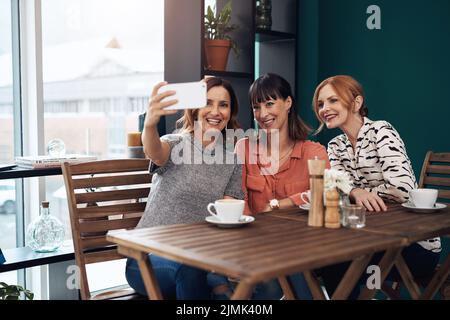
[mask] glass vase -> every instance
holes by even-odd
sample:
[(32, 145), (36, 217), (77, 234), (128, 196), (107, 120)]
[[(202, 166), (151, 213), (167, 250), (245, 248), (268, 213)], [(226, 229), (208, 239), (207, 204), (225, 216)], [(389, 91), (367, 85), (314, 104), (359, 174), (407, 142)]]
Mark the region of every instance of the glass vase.
[(26, 244), (32, 249), (37, 252), (52, 252), (58, 249), (64, 241), (65, 232), (63, 224), (54, 216), (50, 215), (49, 206), (49, 202), (43, 201), (41, 205), (39, 218), (35, 220), (28, 226), (26, 234)]

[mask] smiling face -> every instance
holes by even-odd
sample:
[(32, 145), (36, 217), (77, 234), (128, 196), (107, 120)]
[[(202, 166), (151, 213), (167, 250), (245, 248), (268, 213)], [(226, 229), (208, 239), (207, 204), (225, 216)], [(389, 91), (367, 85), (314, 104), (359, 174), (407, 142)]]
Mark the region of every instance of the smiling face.
[(207, 95), (207, 106), (198, 110), (197, 120), (201, 123), (203, 133), (210, 129), (213, 129), (221, 131), (226, 128), (231, 116), (231, 100), (229, 92), (225, 88), (221, 86), (215, 86), (208, 90)]
[(272, 130), (276, 129), (281, 130), (287, 128), (288, 124), (288, 115), (292, 104), (292, 100), (289, 96), (288, 98), (284, 100), (281, 98), (271, 98), (267, 100), (260, 103), (254, 103), (253, 108), (254, 117), (258, 123), (261, 129)]
[(327, 84), (321, 89), (319, 93), (317, 102), (318, 114), (321, 119), (329, 129), (343, 126), (347, 121), (351, 112), (344, 106), (341, 98), (337, 94), (331, 85)]

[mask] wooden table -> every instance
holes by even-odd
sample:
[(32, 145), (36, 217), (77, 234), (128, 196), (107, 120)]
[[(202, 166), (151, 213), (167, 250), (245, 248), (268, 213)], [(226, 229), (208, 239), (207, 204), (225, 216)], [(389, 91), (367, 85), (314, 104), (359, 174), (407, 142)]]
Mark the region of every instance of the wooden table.
[(139, 265), (148, 294), (150, 299), (161, 299), (162, 296), (148, 256), (151, 253), (188, 265), (210, 271), (241, 279), (231, 299), (250, 299), (254, 285), (277, 277), (287, 299), (296, 298), (292, 286), (286, 277), (297, 272), (303, 272), (315, 299), (324, 299), (323, 293), (310, 271), (328, 265), (351, 260), (351, 264), (333, 295), (332, 299), (346, 299), (367, 266), (373, 254), (382, 251), (386, 252), (383, 259), (388, 266), (392, 266), (394, 259), (406, 242), (399, 236), (390, 236), (343, 228), (335, 230), (308, 227), (306, 221), (286, 219), (262, 214), (256, 216), (256, 221), (241, 228), (223, 229), (205, 222), (201, 223), (164, 226), (108, 233), (107, 240), (118, 244), (118, 249), (121, 254), (136, 259)]
[[(366, 226), (359, 231), (388, 236), (397, 236), (403, 238), (407, 246), (416, 242), (434, 237), (443, 236), (450, 234), (450, 207), (438, 212), (430, 213), (417, 213), (408, 211), (407, 209), (398, 204), (390, 204), (386, 212), (375, 213), (367, 212), (366, 217)], [(404, 283), (411, 295), (412, 299), (432, 299), (434, 295), (450, 274), (450, 256), (448, 256), (423, 293), (421, 293), (418, 285), (416, 284), (410, 271), (402, 256), (397, 254), (394, 262)], [(307, 211), (285, 210), (269, 213), (269, 215), (293, 221), (307, 221)], [(360, 296), (360, 299), (371, 299), (375, 294), (377, 290), (372, 290), (364, 289)], [(390, 269), (380, 263), (380, 267), (382, 271), (381, 281), (384, 281)]]
[[(388, 211), (377, 215), (377, 213), (366, 215), (366, 227), (362, 229), (363, 231), (381, 235), (392, 236), (399, 236), (405, 239), (408, 245), (412, 244), (419, 241), (440, 236), (445, 236), (450, 234), (450, 207), (434, 213), (419, 213), (411, 212), (400, 205), (390, 205)], [(402, 256), (399, 254), (395, 261), (395, 264), (404, 283), (413, 299), (432, 299), (438, 290), (442, 285), (450, 274), (450, 255), (446, 257), (444, 262), (435, 274), (423, 293), (421, 293), (419, 287), (415, 282), (413, 277), (409, 269)], [(366, 290), (361, 295), (362, 298), (369, 298), (373, 296), (374, 292), (370, 293)]]

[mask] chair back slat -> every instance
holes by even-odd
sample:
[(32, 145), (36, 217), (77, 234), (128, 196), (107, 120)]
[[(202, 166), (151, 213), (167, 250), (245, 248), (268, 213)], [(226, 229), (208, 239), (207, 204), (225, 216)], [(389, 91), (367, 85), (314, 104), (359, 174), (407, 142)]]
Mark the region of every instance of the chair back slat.
[(124, 218), (120, 219), (114, 220), (87, 221), (85, 220), (79, 223), (79, 231), (82, 233), (94, 233), (107, 231), (111, 230), (126, 229), (134, 228), (137, 224), (141, 218)]
[(450, 178), (437, 177), (433, 177), (427, 176), (424, 179), (424, 183), (425, 185), (442, 186), (450, 186)]
[(125, 213), (129, 214), (134, 213), (141, 213), (145, 210), (146, 202), (139, 202), (137, 203), (124, 203), (111, 205), (97, 206), (91, 206), (83, 208), (78, 208), (78, 214), (79, 218), (87, 219), (88, 218), (96, 218), (115, 215)]
[(450, 175), (450, 165), (444, 166), (446, 165), (429, 165), (427, 169), (427, 173), (443, 174), (447, 174)]
[(114, 246), (115, 248), (115, 245), (107, 240), (106, 239), (106, 235), (102, 235), (104, 236), (94, 236), (82, 237), (81, 242), (81, 246), (84, 252), (90, 249), (99, 248), (105, 248), (109, 246)]
[(450, 163), (450, 152), (445, 152), (447, 153), (432, 153), (431, 158), (430, 156), (430, 161), (433, 162), (443, 162)]
[(113, 249), (115, 250), (111, 250), (96, 252), (90, 252), (85, 254), (85, 258), (86, 264), (96, 263), (101, 262), (112, 261), (110, 260), (124, 259), (125, 257), (117, 252), (117, 249)]
[[(123, 159), (121, 160), (109, 160), (97, 161), (82, 163), (76, 165), (71, 168), (71, 173), (74, 175), (83, 175), (109, 173), (125, 172), (148, 171), (149, 165), (149, 160), (137, 159)], [(121, 161), (120, 165), (118, 165), (118, 161)]]
[(151, 178), (148, 172), (143, 174), (125, 175), (122, 174), (118, 175), (113, 175), (102, 177), (94, 177), (75, 179), (73, 185), (75, 189), (92, 188), (98, 187), (117, 186), (147, 184), (151, 183)]
[(138, 224), (146, 205), (145, 201), (149, 194), (151, 183), (151, 176), (148, 172), (149, 160), (143, 159), (124, 159), (122, 160), (115, 160), (95, 161), (87, 163), (75, 164), (63, 163), (62, 168), (68, 201), (76, 261), (80, 269), (81, 299), (90, 299), (91, 295), (87, 279), (86, 264), (101, 262), (125, 258), (118, 253), (115, 245), (106, 240), (106, 235), (109, 230), (128, 229), (134, 228)]
[(122, 200), (130, 200), (143, 198), (147, 198), (150, 190), (150, 188), (138, 188), (136, 189), (127, 189), (121, 190), (103, 191), (93, 192), (79, 193), (75, 194), (76, 204), (88, 203), (93, 203)]
[(438, 198), (443, 199), (449, 200), (447, 201), (450, 202), (450, 190), (438, 190), (439, 192)]
[(439, 201), (450, 202), (450, 153), (433, 153), (432, 151), (428, 151), (423, 164), (423, 165), (419, 182), (419, 188), (430, 188), (437, 189), (439, 193), (438, 198)]

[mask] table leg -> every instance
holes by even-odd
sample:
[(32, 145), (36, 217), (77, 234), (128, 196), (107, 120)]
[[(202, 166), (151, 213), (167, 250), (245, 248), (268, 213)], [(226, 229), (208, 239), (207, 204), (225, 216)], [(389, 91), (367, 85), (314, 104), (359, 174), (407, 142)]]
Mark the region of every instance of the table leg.
[(319, 282), (317, 278), (315, 276), (311, 271), (304, 271), (303, 273), (306, 281), (311, 292), (314, 300), (326, 300), (326, 298), (323, 292)]
[(231, 300), (247, 300), (251, 298), (253, 292), (254, 284), (241, 279), (241, 280), (238, 284), (231, 298)]
[(139, 266), (140, 271), (149, 299), (154, 300), (162, 300), (163, 298), (153, 269), (147, 253), (142, 252), (119, 246), (118, 251), (119, 253), (129, 257), (134, 258), (137, 262)]
[(425, 300), (431, 300), (434, 296), (438, 290), (446, 280), (450, 273), (450, 255), (448, 255), (445, 261), (440, 267), (438, 271), (435, 274), (423, 293), (420, 297), (420, 299)]
[[(380, 285), (383, 284), (387, 276), (394, 265), (396, 259), (402, 250), (404, 248), (398, 248), (392, 249), (386, 251), (384, 255), (379, 264), (381, 272), (380, 279)], [(369, 300), (373, 298), (378, 289), (372, 290), (367, 287), (363, 289), (358, 298), (360, 300)]]
[(295, 293), (295, 290), (290, 280), (286, 277), (282, 276), (283, 277), (278, 277), (278, 280), (281, 287), (283, 291), (285, 299), (288, 300), (294, 300), (298, 299), (298, 298)]
[(360, 256), (353, 260), (353, 261), (340, 282), (332, 297), (332, 300), (343, 300), (347, 298), (357, 283), (367, 265), (370, 261), (373, 255), (372, 253), (368, 255)]
[(417, 284), (416, 284), (412, 275), (409, 268), (403, 258), (401, 254), (396, 258), (395, 264), (402, 279), (404, 284), (408, 290), (413, 300), (418, 300), (420, 296), (420, 289)]

